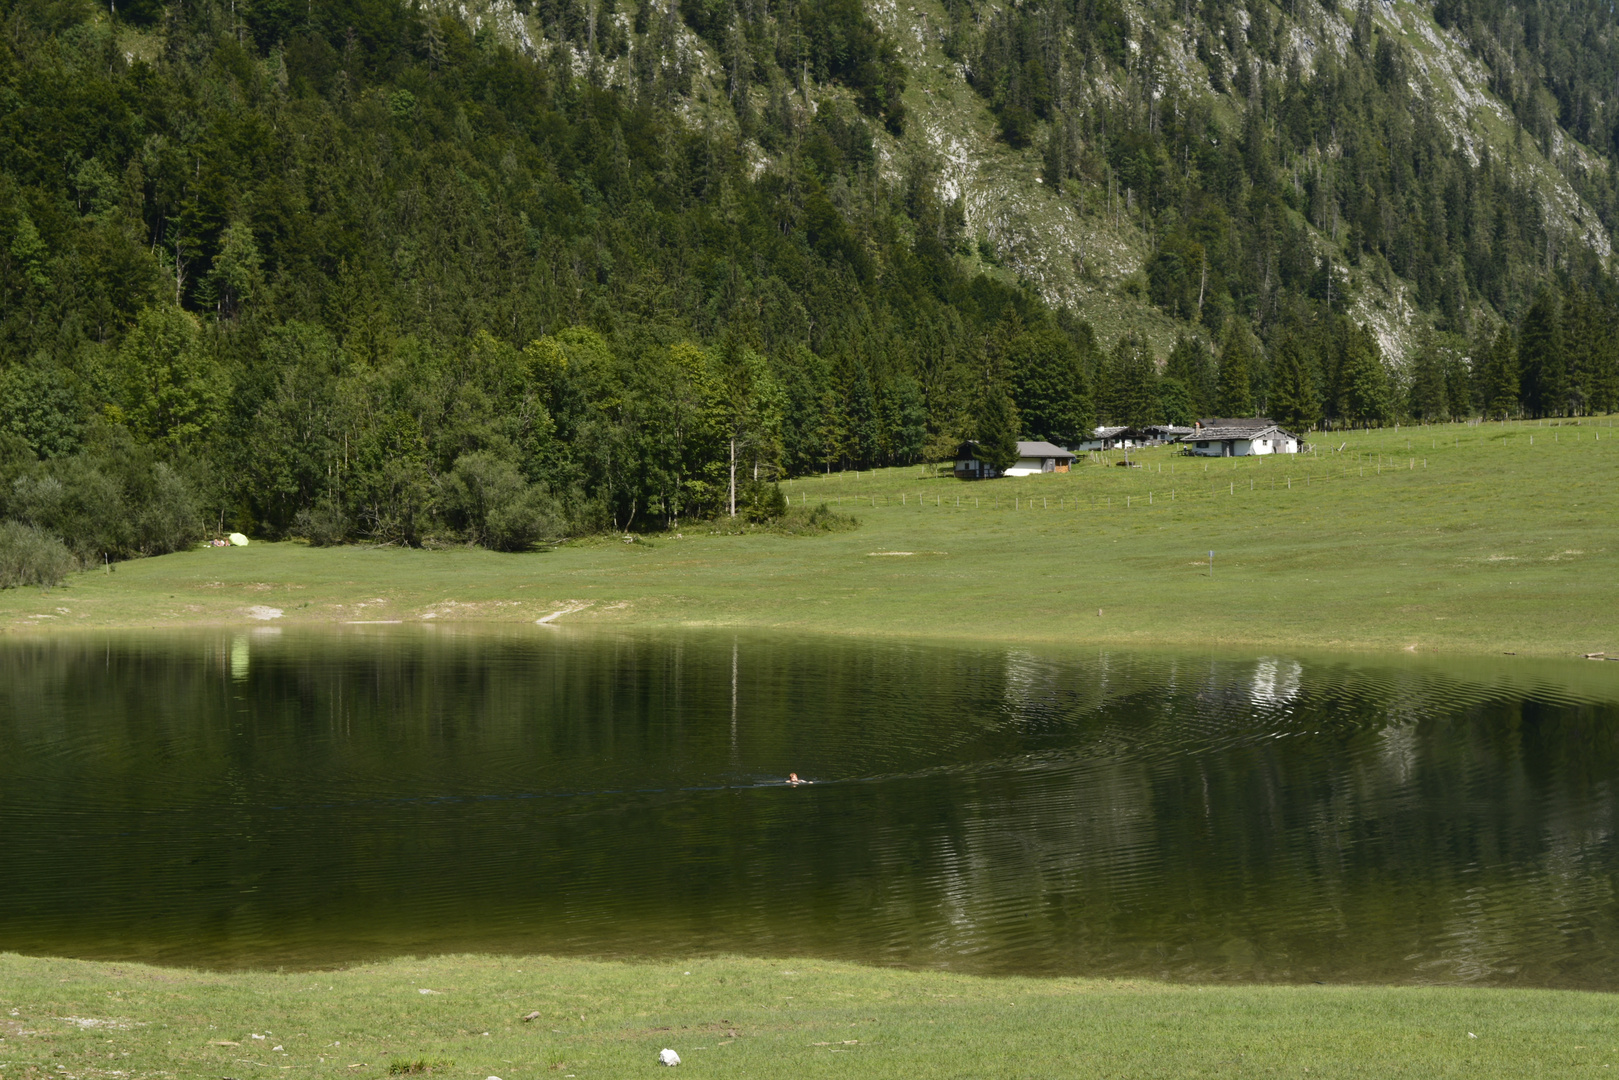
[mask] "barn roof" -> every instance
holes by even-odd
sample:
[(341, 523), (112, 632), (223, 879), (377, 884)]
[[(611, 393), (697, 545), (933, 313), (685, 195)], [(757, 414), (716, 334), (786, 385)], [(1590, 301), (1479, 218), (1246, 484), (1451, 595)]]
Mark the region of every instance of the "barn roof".
[(1290, 438), (1298, 438), (1272, 422), (1243, 422), (1239, 421), (1221, 426), (1202, 426), (1191, 433), (1182, 436), (1179, 441), (1186, 442), (1237, 440), (1250, 440), (1274, 433)]
[(1043, 441), (1019, 441), (1017, 445), (1019, 458), (1049, 458), (1072, 459), (1076, 456), (1068, 451), (1049, 442)]

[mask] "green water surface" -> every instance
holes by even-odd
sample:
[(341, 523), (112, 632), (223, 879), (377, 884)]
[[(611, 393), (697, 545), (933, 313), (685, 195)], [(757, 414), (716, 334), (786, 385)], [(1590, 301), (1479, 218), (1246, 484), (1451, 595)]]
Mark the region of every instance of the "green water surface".
[(580, 635), (546, 629), (501, 633), (357, 627), (352, 633), (234, 632), (48, 639), (0, 643), (0, 950), (217, 966), (320, 966), (401, 953), (507, 951), (635, 957), (727, 953), (818, 956), (993, 973), (1125, 974), (1216, 981), (1381, 981), (1619, 988), (1619, 664), (1368, 660), (1363, 658), (1033, 651), (728, 634)]

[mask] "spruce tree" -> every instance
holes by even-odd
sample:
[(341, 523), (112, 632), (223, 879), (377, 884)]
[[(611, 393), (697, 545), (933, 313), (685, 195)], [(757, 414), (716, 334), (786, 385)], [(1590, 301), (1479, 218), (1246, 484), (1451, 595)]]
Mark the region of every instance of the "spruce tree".
[(1009, 371), (1014, 391), (1014, 403), (1021, 421), (1023, 433), (1033, 439), (1048, 440), (1058, 444), (1074, 444), (1089, 437), (1095, 411), (1090, 395), (1090, 385), (1079, 350), (1068, 336), (1053, 328), (1021, 333), (1007, 344), (1003, 366)]
[(1122, 335), (1104, 367), (1104, 390), (1102, 400), (1102, 412), (1106, 420), (1115, 424), (1138, 426), (1156, 422), (1157, 405), (1157, 369), (1145, 339), (1133, 332)]
[(1603, 335), (1598, 308), (1588, 289), (1571, 289), (1561, 306), (1565, 364), (1565, 380), (1560, 411), (1570, 415), (1585, 415), (1590, 409), (1596, 380)]
[(1269, 415), (1285, 429), (1296, 434), (1311, 430), (1321, 419), (1320, 400), (1314, 378), (1301, 343), (1291, 335), (1286, 335), (1278, 346), (1272, 372)]
[(1504, 324), (1497, 333), (1483, 364), (1482, 391), (1484, 413), (1488, 418), (1504, 419), (1518, 413), (1520, 408), (1520, 388), (1521, 382), (1516, 344), (1511, 327)]
[(1165, 378), (1177, 380), (1183, 385), (1190, 400), (1190, 411), (1199, 417), (1211, 415), (1215, 402), (1215, 388), (1214, 365), (1208, 347), (1202, 340), (1182, 335), (1177, 339), (1167, 358), (1164, 374)]
[(1002, 384), (996, 382), (986, 386), (979, 399), (976, 418), (977, 450), (980, 461), (1002, 472), (1018, 461), (1017, 438), (1020, 427), (1020, 420), (1010, 395)]
[(1393, 417), (1390, 380), (1377, 341), (1368, 328), (1352, 326), (1345, 342), (1341, 376), (1341, 391), (1343, 398), (1339, 413), (1353, 424), (1382, 424)]
[(1424, 420), (1439, 420), (1448, 417), (1450, 410), (1444, 356), (1432, 333), (1426, 330), (1422, 335), (1410, 367), (1411, 380), (1408, 405), (1412, 417)]
[(1165, 377), (1158, 381), (1158, 417), (1163, 423), (1181, 426), (1190, 426), (1199, 415), (1193, 406), (1192, 399), (1184, 383), (1179, 378)]
[(1567, 412), (1567, 381), (1566, 358), (1557, 298), (1550, 289), (1542, 288), (1523, 317), (1518, 339), (1518, 356), (1521, 401), (1531, 416), (1547, 416)]
[(1216, 389), (1215, 410), (1219, 417), (1238, 418), (1252, 416), (1254, 409), (1252, 390), (1252, 362), (1247, 333), (1236, 318), (1228, 319), (1222, 339)]
[(1619, 411), (1619, 340), (1604, 326), (1600, 331), (1594, 351), (1593, 360), (1590, 405), (1591, 412), (1601, 414)]

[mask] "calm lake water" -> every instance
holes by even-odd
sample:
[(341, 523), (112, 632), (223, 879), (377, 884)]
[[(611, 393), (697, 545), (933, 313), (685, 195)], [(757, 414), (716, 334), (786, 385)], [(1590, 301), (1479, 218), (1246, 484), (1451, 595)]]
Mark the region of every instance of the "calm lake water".
[[(721, 952), (818, 956), (993, 973), (1135, 974), (1194, 980), (1460, 982), (1619, 989), (1619, 664), (1464, 663), (972, 649), (802, 638), (695, 634), (609, 637), (552, 632), (476, 633), (444, 628), (321, 634), (269, 631), (0, 643), (0, 950), (220, 966), (323, 965), (386, 955), (463, 950), (650, 956)], [(791, 770), (816, 782), (793, 789), (779, 782)]]

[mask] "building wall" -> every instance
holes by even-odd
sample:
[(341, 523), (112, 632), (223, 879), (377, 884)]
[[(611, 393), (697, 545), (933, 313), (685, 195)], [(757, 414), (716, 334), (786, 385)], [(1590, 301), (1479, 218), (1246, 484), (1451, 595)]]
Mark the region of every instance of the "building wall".
[[(1229, 440), (1232, 444), (1228, 455), (1233, 457), (1250, 456), (1260, 456), (1278, 453), (1298, 453), (1298, 442), (1292, 439), (1272, 438), (1267, 440)], [(1226, 456), (1225, 441), (1209, 440), (1209, 445), (1205, 448), (1198, 447), (1195, 441), (1187, 445), (1194, 456), (1218, 457)]]

